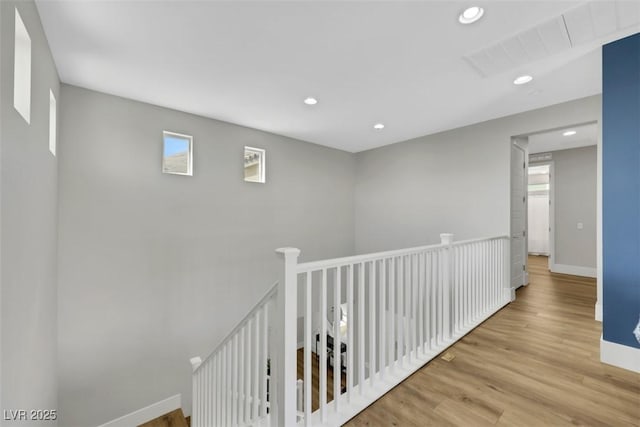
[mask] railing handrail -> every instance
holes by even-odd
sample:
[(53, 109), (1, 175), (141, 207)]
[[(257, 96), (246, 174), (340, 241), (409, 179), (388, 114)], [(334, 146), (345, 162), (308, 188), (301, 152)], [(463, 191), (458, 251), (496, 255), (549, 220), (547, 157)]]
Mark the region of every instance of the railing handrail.
[(450, 245), (441, 243), (437, 244), (385, 251), (345, 257), (323, 260), (313, 261), (297, 264), (297, 273), (302, 273), (319, 270), (325, 268), (330, 268), (352, 264), (356, 264), (375, 260), (416, 253), (443, 248), (451, 246), (459, 246), (472, 243), (509, 238), (506, 234), (492, 237), (478, 238), (461, 241), (455, 241)]
[(203, 359), (199, 366), (193, 370), (194, 374), (209, 360), (216, 355), (221, 348), (232, 338), (236, 335), (236, 334), (255, 313), (266, 304), (267, 301), (277, 293), (279, 283), (277, 280), (265, 294), (252, 308), (244, 317), (225, 337), (211, 353)]
[(505, 239), (509, 239), (509, 235), (501, 235), (497, 236), (471, 239), (460, 241), (456, 241), (452, 242), (451, 246), (459, 246), (472, 243), (478, 243), (476, 242), (495, 240)]

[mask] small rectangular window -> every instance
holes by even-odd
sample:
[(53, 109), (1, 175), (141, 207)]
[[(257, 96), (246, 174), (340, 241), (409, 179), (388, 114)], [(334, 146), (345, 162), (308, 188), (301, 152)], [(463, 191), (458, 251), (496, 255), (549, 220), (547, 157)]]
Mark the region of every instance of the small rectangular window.
[(26, 28), (16, 7), (15, 12), (15, 40), (14, 63), (14, 107), (27, 122), (30, 123), (30, 108), (31, 86), (31, 40)]
[(50, 92), (50, 101), (49, 124), (49, 150), (55, 157), (56, 153), (57, 131), (57, 112), (56, 99), (51, 89)]
[(256, 148), (245, 146), (244, 157), (244, 180), (248, 182), (265, 183), (265, 150), (263, 149)]
[(163, 133), (163, 163), (162, 167), (163, 173), (183, 175), (192, 175), (192, 145), (193, 139), (191, 136), (165, 131)]

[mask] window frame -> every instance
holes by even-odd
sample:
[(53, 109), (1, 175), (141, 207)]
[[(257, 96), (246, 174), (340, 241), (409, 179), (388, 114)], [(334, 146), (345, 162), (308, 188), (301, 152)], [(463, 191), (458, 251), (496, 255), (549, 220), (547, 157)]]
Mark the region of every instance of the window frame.
[[(162, 142), (163, 140), (162, 151), (162, 173), (172, 175), (193, 176), (193, 136), (179, 133), (171, 131), (164, 130), (162, 134), (163, 135)], [(187, 167), (187, 173), (179, 172), (170, 172), (165, 170), (165, 147), (166, 141), (165, 139), (167, 136), (182, 139), (188, 140), (189, 144), (188, 152)]]
[(243, 178), (244, 182), (253, 183), (257, 183), (262, 184), (266, 183), (266, 149), (248, 146), (244, 146), (243, 157), (243, 161), (245, 156), (248, 150), (249, 151), (259, 154), (258, 167), (258, 180), (248, 180), (244, 175), (244, 171), (246, 166), (243, 167)]
[(13, 58), (14, 62), (13, 95), (13, 104), (14, 108), (27, 123), (30, 124), (31, 116), (31, 106), (32, 74), (33, 62), (32, 57), (33, 53), (32, 46), (32, 41), (25, 23), (16, 6), (15, 10), (14, 29), (14, 53)]
[(57, 147), (57, 100), (54, 94), (52, 89), (50, 89), (49, 106), (49, 150), (55, 158), (56, 155)]

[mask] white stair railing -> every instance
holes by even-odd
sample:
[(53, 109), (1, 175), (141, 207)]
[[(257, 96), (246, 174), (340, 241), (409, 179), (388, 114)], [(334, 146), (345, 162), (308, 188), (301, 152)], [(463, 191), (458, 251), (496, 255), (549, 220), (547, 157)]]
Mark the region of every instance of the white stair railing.
[[(283, 276), (206, 360), (193, 359), (193, 402), (192, 425), (198, 427), (259, 425), (282, 426), (336, 426), (344, 423), (489, 317), (510, 301), (509, 274), (509, 238), (505, 236), (454, 242), (452, 234), (441, 234), (442, 244), (298, 264), (299, 250), (294, 248), (277, 249), (284, 261)], [(296, 381), (298, 336), (303, 338), (303, 382)], [(313, 382), (314, 360), (318, 362), (316, 391)], [(296, 330), (299, 316), (303, 316), (303, 331)], [(332, 397), (328, 398), (330, 380), (332, 384)], [(318, 402), (311, 401), (315, 390)], [(299, 307), (298, 288), (301, 294)]]
[(192, 427), (231, 426), (243, 426), (296, 425), (296, 375), (295, 371), (296, 343), (296, 286), (292, 285), (295, 274), (293, 267), (300, 251), (294, 248), (283, 248), (276, 251), (284, 257), (285, 266), (289, 266), (289, 276), (282, 277), (266, 294), (208, 357), (202, 360), (198, 357), (191, 358), (193, 373), (193, 396)]
[[(341, 425), (471, 330), (510, 301), (508, 273), (508, 237), (501, 237), (454, 242), (452, 234), (442, 234), (442, 244), (372, 254), (298, 264), (296, 268), (298, 285), (303, 298), (304, 332), (303, 419), (301, 423), (306, 426), (327, 425)], [(318, 403), (312, 406), (313, 361), (318, 358)], [(333, 381), (332, 399), (328, 401), (327, 381)], [(334, 370), (328, 367), (327, 358), (332, 359)]]

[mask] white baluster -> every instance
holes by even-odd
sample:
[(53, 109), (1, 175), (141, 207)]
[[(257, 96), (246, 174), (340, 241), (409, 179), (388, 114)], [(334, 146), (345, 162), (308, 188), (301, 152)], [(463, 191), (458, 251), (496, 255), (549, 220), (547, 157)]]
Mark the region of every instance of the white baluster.
[(304, 335), (304, 397), (304, 420), (305, 426), (310, 426), (312, 409), (311, 405), (312, 389), (312, 362), (311, 357), (312, 335), (312, 273), (307, 271), (306, 275), (305, 296), (304, 325), (305, 330)]
[(497, 273), (497, 241), (493, 239), (490, 243), (491, 247), (491, 262), (490, 260), (492, 273), (491, 288), (491, 302), (492, 312), (497, 304), (497, 278), (498, 280)]
[(432, 327), (433, 324), (432, 319), (432, 300), (433, 302), (432, 293), (431, 281), (432, 275), (432, 265), (431, 261), (432, 257), (432, 252), (430, 251), (425, 253), (425, 327), (425, 332), (426, 350), (431, 351)]
[(341, 316), (340, 318), (341, 290), (341, 268), (337, 267), (335, 271), (334, 290), (334, 315), (333, 319), (334, 323), (333, 337), (333, 386), (334, 384), (333, 395), (335, 413), (339, 411), (339, 400), (341, 389), (341, 347), (342, 343), (341, 338), (340, 324)]
[(206, 395), (205, 403), (206, 401), (205, 414), (206, 425), (212, 425), (211, 418), (212, 415), (211, 410), (211, 406), (212, 398), (213, 394), (211, 389), (213, 380), (213, 373), (212, 369), (211, 360), (207, 360), (206, 373), (206, 391), (205, 395)]
[(456, 309), (455, 311), (456, 315), (455, 327), (454, 328), (455, 332), (458, 333), (462, 330), (461, 310), (462, 304), (462, 290), (461, 281), (462, 276), (461, 253), (461, 247), (455, 247), (454, 250), (455, 279)]
[(379, 356), (378, 360), (379, 362), (381, 379), (384, 380), (387, 363), (385, 359), (385, 354), (387, 346), (386, 341), (386, 315), (387, 311), (386, 304), (386, 266), (387, 260), (382, 258), (380, 266), (379, 288), (380, 292), (380, 331), (379, 336), (380, 338), (378, 347), (379, 349)]
[(404, 345), (404, 326), (405, 322), (404, 299), (404, 289), (405, 285), (404, 280), (404, 256), (400, 256), (398, 266), (398, 338), (397, 355), (400, 367), (404, 367), (403, 361), (405, 352)]
[[(253, 384), (253, 410), (252, 412), (254, 421), (258, 421), (260, 417), (259, 409), (260, 393), (260, 385), (261, 383), (260, 378), (261, 372), (260, 368), (261, 362), (260, 343), (261, 321), (261, 312), (259, 309), (254, 316), (255, 324), (254, 336), (253, 337), (254, 341), (253, 345), (254, 351)], [(224, 363), (221, 367), (225, 368)]]
[(244, 336), (245, 332), (245, 328), (244, 327), (240, 329), (238, 336), (238, 349), (239, 353), (238, 368), (238, 398), (237, 396), (238, 404), (237, 410), (238, 412), (238, 418), (237, 420), (238, 424), (244, 424), (244, 410), (245, 406), (244, 403), (246, 398), (244, 386), (245, 382), (244, 378), (245, 368), (245, 340)]
[(243, 420), (244, 424), (250, 423), (251, 417), (252, 376), (251, 374), (252, 370), (251, 362), (254, 355), (251, 344), (252, 344), (251, 334), (252, 328), (252, 318), (249, 318), (245, 327), (245, 347), (246, 357), (244, 366), (245, 374), (245, 381), (244, 390), (245, 394), (244, 401), (244, 416)]
[(353, 344), (354, 338), (354, 328), (355, 322), (353, 298), (353, 278), (354, 272), (353, 263), (347, 267), (348, 280), (347, 278), (347, 314), (348, 318), (347, 335), (347, 393), (348, 403), (351, 403), (353, 391), (353, 376), (354, 362), (353, 364), (354, 350)]
[(216, 387), (215, 410), (215, 425), (218, 426), (222, 425), (222, 420), (221, 416), (222, 410), (222, 371), (221, 356), (219, 352), (215, 356), (216, 372)]
[[(272, 411), (278, 415), (277, 423), (282, 426), (289, 425), (282, 422), (287, 418), (287, 414), (283, 406), (286, 402), (286, 397), (282, 394), (288, 392), (292, 394), (293, 399), (294, 422), (295, 420), (296, 401), (295, 388), (295, 377), (289, 383), (283, 379), (283, 371), (287, 371), (287, 363), (284, 361), (290, 361), (290, 357), (285, 359), (283, 352), (286, 354), (281, 336), (277, 354), (279, 360), (270, 359), (268, 351), (269, 345), (269, 312), (270, 304), (263, 306), (262, 339), (262, 350), (261, 348), (262, 359), (260, 363), (262, 372), (261, 379), (262, 383), (261, 412), (260, 416), (264, 420), (267, 415), (267, 410), (269, 402), (274, 402), (278, 407), (271, 407)], [(281, 396), (273, 396), (273, 392), (269, 393), (269, 379), (273, 390)], [(297, 336), (294, 328), (293, 337)], [(286, 335), (286, 331), (281, 331), (282, 333)], [(270, 373), (268, 367), (272, 370)], [(297, 300), (295, 303), (297, 308)], [(295, 349), (295, 343), (293, 347)]]
[(358, 382), (360, 395), (364, 395), (365, 364), (365, 318), (364, 304), (365, 300), (364, 289), (364, 276), (365, 274), (364, 263), (359, 264), (358, 286), (358, 354), (358, 369), (359, 373)]
[(425, 256), (424, 252), (421, 252), (418, 259), (418, 268), (419, 272), (418, 283), (418, 340), (420, 344), (420, 353), (424, 356), (425, 352), (424, 341), (425, 341), (424, 334), (424, 311), (425, 307), (424, 298), (424, 290), (425, 260)]
[(479, 309), (480, 305), (479, 300), (479, 290), (481, 283), (480, 279), (481, 271), (479, 266), (480, 262), (479, 251), (479, 246), (477, 243), (473, 243), (473, 249), (474, 277), (473, 290), (474, 290), (473, 294), (474, 304), (473, 312), (474, 322), (479, 316)]
[(404, 330), (403, 332), (405, 348), (405, 355), (407, 356), (408, 362), (411, 362), (411, 299), (411, 291), (412, 279), (411, 254), (404, 257), (405, 261), (404, 268), (404, 310), (404, 319), (403, 324)]
[(413, 356), (417, 358), (418, 352), (418, 334), (419, 330), (418, 309), (418, 305), (419, 297), (418, 299), (419, 281), (419, 257), (417, 253), (412, 256), (412, 265), (413, 269), (412, 280), (412, 295), (411, 299), (412, 303), (412, 319), (411, 326), (412, 348)]
[(471, 273), (470, 260), (470, 249), (468, 245), (464, 245), (464, 266), (465, 270), (464, 279), (464, 322), (465, 328), (470, 322), (471, 292), (470, 277)]
[(232, 373), (231, 388), (232, 403), (231, 408), (231, 425), (236, 427), (237, 423), (237, 410), (238, 406), (237, 401), (238, 401), (237, 396), (238, 391), (237, 387), (238, 381), (238, 344), (237, 335), (232, 338), (231, 344), (231, 352), (232, 356), (231, 361), (231, 369)]
[(230, 383), (229, 378), (229, 362), (228, 345), (225, 344), (222, 348), (223, 360), (223, 395), (222, 424), (227, 426), (230, 424), (229, 413), (230, 404), (229, 393), (229, 387)]
[(327, 332), (326, 328), (327, 308), (327, 270), (323, 268), (322, 272), (320, 317), (321, 330), (320, 335), (320, 345), (321, 343), (319, 359), (320, 364), (319, 379), (319, 403), (322, 423), (326, 422), (327, 382)]
[(481, 282), (480, 293), (480, 316), (483, 316), (486, 310), (486, 253), (484, 245), (484, 241), (479, 243), (480, 255), (480, 261), (479, 265), (480, 269), (480, 278)]
[(388, 360), (391, 367), (391, 372), (395, 372), (396, 352), (396, 336), (397, 314), (395, 298), (396, 292), (396, 257), (392, 257), (390, 260), (389, 287), (389, 316), (390, 324), (388, 330), (388, 337), (387, 341), (388, 349)]
[(373, 386), (375, 381), (376, 363), (375, 341), (376, 331), (376, 316), (375, 318), (376, 308), (375, 298), (376, 292), (376, 268), (375, 261), (372, 261), (369, 265), (369, 282), (367, 287), (367, 291), (369, 296), (369, 378), (371, 386)]
[(414, 323), (416, 317), (415, 316), (414, 304), (415, 300), (415, 284), (416, 280), (415, 278), (416, 274), (415, 265), (415, 255), (411, 254), (408, 258), (409, 260), (409, 282), (407, 299), (409, 312), (407, 329), (408, 333), (407, 341), (409, 348), (409, 361), (411, 364), (415, 350), (415, 342), (416, 344), (415, 335), (416, 327)]

